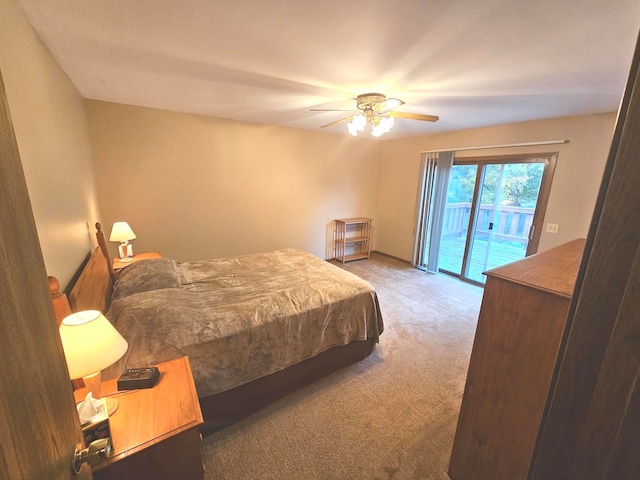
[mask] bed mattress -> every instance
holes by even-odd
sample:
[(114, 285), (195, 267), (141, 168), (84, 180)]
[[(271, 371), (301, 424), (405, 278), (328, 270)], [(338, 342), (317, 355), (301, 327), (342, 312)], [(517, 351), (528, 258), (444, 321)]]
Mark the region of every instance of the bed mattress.
[(376, 293), (370, 284), (356, 276), (308, 253), (297, 249), (285, 249), (266, 253), (194, 262), (180, 262), (165, 258), (139, 261), (123, 270), (115, 285), (111, 305), (106, 315), (129, 343), (129, 350), (121, 362), (110, 369), (106, 376), (117, 376), (123, 369), (147, 366), (185, 355), (189, 356), (198, 395), (202, 397), (222, 392), (286, 368), (334, 347), (348, 344), (353, 341), (377, 340), (384, 327)]

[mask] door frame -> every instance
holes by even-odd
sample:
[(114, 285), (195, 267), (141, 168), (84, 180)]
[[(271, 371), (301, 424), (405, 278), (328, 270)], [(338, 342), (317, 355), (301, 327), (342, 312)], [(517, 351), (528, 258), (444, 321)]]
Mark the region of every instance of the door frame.
[[(466, 157), (454, 157), (454, 165), (478, 165), (470, 215), (470, 226), (475, 224), (477, 220), (477, 209), (479, 190), (479, 184), (484, 166), (491, 164), (537, 163), (544, 161), (545, 165), (533, 219), (533, 233), (528, 242), (525, 256), (529, 256), (537, 252), (542, 231), (542, 225), (545, 215), (558, 156), (558, 152), (544, 152), (542, 153), (531, 153)], [(464, 273), (467, 269), (468, 255), (471, 239), (469, 232), (466, 239), (460, 278), (473, 283), (479, 283), (467, 278)]]

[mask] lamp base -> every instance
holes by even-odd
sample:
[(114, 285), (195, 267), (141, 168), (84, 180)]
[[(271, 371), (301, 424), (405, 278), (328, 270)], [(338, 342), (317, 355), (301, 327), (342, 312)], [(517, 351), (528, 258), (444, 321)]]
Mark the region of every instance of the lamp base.
[[(101, 372), (99, 372), (82, 378), (87, 388), (92, 394), (93, 398), (98, 399), (102, 399), (101, 390)], [(109, 397), (104, 398), (107, 407), (108, 415), (110, 416), (115, 413), (118, 407), (118, 403), (116, 399)]]
[(124, 257), (119, 259), (119, 262), (123, 263), (127, 263), (132, 261), (132, 258), (128, 257)]
[(125, 241), (120, 244), (118, 248), (121, 261), (127, 261), (124, 259), (133, 257), (133, 250), (132, 245), (126, 241)]
[(117, 399), (109, 397), (104, 397), (105, 402), (107, 407), (108, 415), (110, 417), (116, 412), (119, 406)]

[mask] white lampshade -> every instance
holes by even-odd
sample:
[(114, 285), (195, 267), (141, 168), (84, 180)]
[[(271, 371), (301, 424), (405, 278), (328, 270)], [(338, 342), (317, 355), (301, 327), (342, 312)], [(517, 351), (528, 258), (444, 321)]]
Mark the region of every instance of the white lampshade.
[(128, 224), (127, 222), (115, 222), (113, 225), (109, 240), (113, 242), (123, 242), (135, 239), (136, 235)]
[(97, 373), (111, 365), (121, 358), (127, 351), (128, 343), (118, 332), (104, 315), (94, 309), (71, 314), (62, 321), (59, 330), (71, 380), (87, 376)]

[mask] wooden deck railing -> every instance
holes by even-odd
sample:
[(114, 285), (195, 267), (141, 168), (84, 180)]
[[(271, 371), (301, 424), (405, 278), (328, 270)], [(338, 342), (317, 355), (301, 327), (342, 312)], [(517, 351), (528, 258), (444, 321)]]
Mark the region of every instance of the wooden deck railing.
[[(530, 228), (533, 222), (534, 208), (506, 206), (481, 205), (478, 212), (477, 232), (486, 234), (493, 233), (496, 239), (526, 244)], [(443, 237), (463, 234), (467, 231), (471, 209), (471, 202), (446, 204), (443, 222)], [(493, 230), (489, 229), (490, 223), (493, 223)]]

